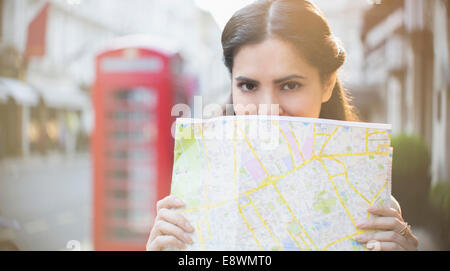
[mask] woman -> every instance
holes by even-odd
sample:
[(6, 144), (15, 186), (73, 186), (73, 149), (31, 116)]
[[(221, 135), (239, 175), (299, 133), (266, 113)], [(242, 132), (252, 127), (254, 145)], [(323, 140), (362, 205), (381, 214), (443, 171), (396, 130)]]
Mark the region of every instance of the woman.
[[(345, 52), (338, 40), (334, 37), (322, 12), (308, 1), (294, 0), (260, 0), (236, 12), (227, 24), (222, 35), (222, 42), (225, 64), (232, 77), (232, 88), (231, 97), (235, 115), (252, 114), (276, 114), (290, 116), (333, 119), (350, 121), (358, 119), (337, 77), (338, 70), (345, 61)], [(369, 231), (354, 238), (365, 245), (372, 250), (417, 250), (418, 241), (401, 215), (401, 209), (394, 197), (390, 208), (372, 206), (367, 210), (375, 216), (358, 224), (359, 229), (372, 229), (378, 231)], [(176, 209), (185, 206), (182, 201), (169, 196), (158, 202), (156, 220), (148, 241), (147, 250), (159, 250), (171, 246), (182, 248), (193, 240), (188, 235), (195, 230), (192, 226)], [(278, 113), (263, 109), (271, 107), (262, 105), (278, 105)]]

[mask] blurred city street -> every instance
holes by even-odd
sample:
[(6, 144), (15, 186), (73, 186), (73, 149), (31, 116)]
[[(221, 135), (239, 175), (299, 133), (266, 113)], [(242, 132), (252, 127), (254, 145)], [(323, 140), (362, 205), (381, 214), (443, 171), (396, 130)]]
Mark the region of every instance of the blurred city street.
[(35, 158), (11, 160), (0, 162), (0, 212), (3, 217), (17, 220), (20, 226), (18, 230), (10, 229), (2, 233), (12, 238), (20, 250), (67, 250), (67, 243), (71, 240), (81, 241), (81, 250), (91, 250), (91, 186), (91, 167), (89, 154), (76, 154), (72, 157), (63, 157), (59, 155), (50, 155), (45, 158)]

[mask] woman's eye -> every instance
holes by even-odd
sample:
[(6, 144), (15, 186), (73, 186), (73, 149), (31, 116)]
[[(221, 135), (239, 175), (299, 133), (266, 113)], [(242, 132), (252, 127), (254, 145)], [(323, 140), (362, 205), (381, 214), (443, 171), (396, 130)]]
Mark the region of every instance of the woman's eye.
[(301, 87), (301, 84), (300, 84), (296, 82), (288, 82), (284, 84), (281, 89), (284, 90), (293, 90), (297, 89)]
[(239, 86), (243, 91), (252, 91), (256, 89), (256, 85), (251, 83), (240, 83)]

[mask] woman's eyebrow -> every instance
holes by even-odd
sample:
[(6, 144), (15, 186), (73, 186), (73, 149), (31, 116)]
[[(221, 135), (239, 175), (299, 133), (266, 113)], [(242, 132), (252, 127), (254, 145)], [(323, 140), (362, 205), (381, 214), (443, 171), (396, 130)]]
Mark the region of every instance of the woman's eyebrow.
[[(282, 82), (297, 78), (300, 79), (306, 79), (306, 77), (300, 75), (294, 74), (285, 77), (273, 80), (274, 85), (275, 84), (278, 84)], [(245, 81), (251, 83), (256, 84), (260, 83), (256, 80), (252, 79), (242, 76), (239, 76), (235, 78), (235, 80), (240, 81)]]
[(235, 78), (235, 80), (240, 81), (245, 81), (253, 84), (257, 84), (260, 83), (256, 80), (251, 79), (243, 76), (239, 76)]
[(282, 82), (287, 81), (289, 80), (298, 78), (299, 79), (306, 79), (306, 77), (300, 75), (294, 74), (292, 75), (291, 75), (278, 79), (274, 80), (273, 82), (274, 84), (278, 84)]

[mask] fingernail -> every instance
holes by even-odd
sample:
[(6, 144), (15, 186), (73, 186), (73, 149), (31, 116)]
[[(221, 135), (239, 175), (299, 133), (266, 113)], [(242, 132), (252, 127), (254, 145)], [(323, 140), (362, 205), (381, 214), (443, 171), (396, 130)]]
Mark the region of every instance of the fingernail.
[(372, 240), (368, 242), (366, 246), (367, 248), (368, 249), (373, 251), (377, 251), (381, 250), (380, 245), (380, 243), (379, 242), (375, 240)]
[(179, 205), (184, 205), (184, 202), (180, 199), (176, 198), (175, 201), (176, 204)]
[(357, 228), (361, 228), (365, 227), (365, 221), (359, 221), (361, 222), (357, 223)]
[(368, 209), (369, 212), (376, 211), (377, 210), (377, 206), (372, 205), (372, 207), (371, 205)]
[(189, 230), (187, 231), (193, 232), (194, 230), (193, 226), (188, 222), (185, 223), (185, 228)]

